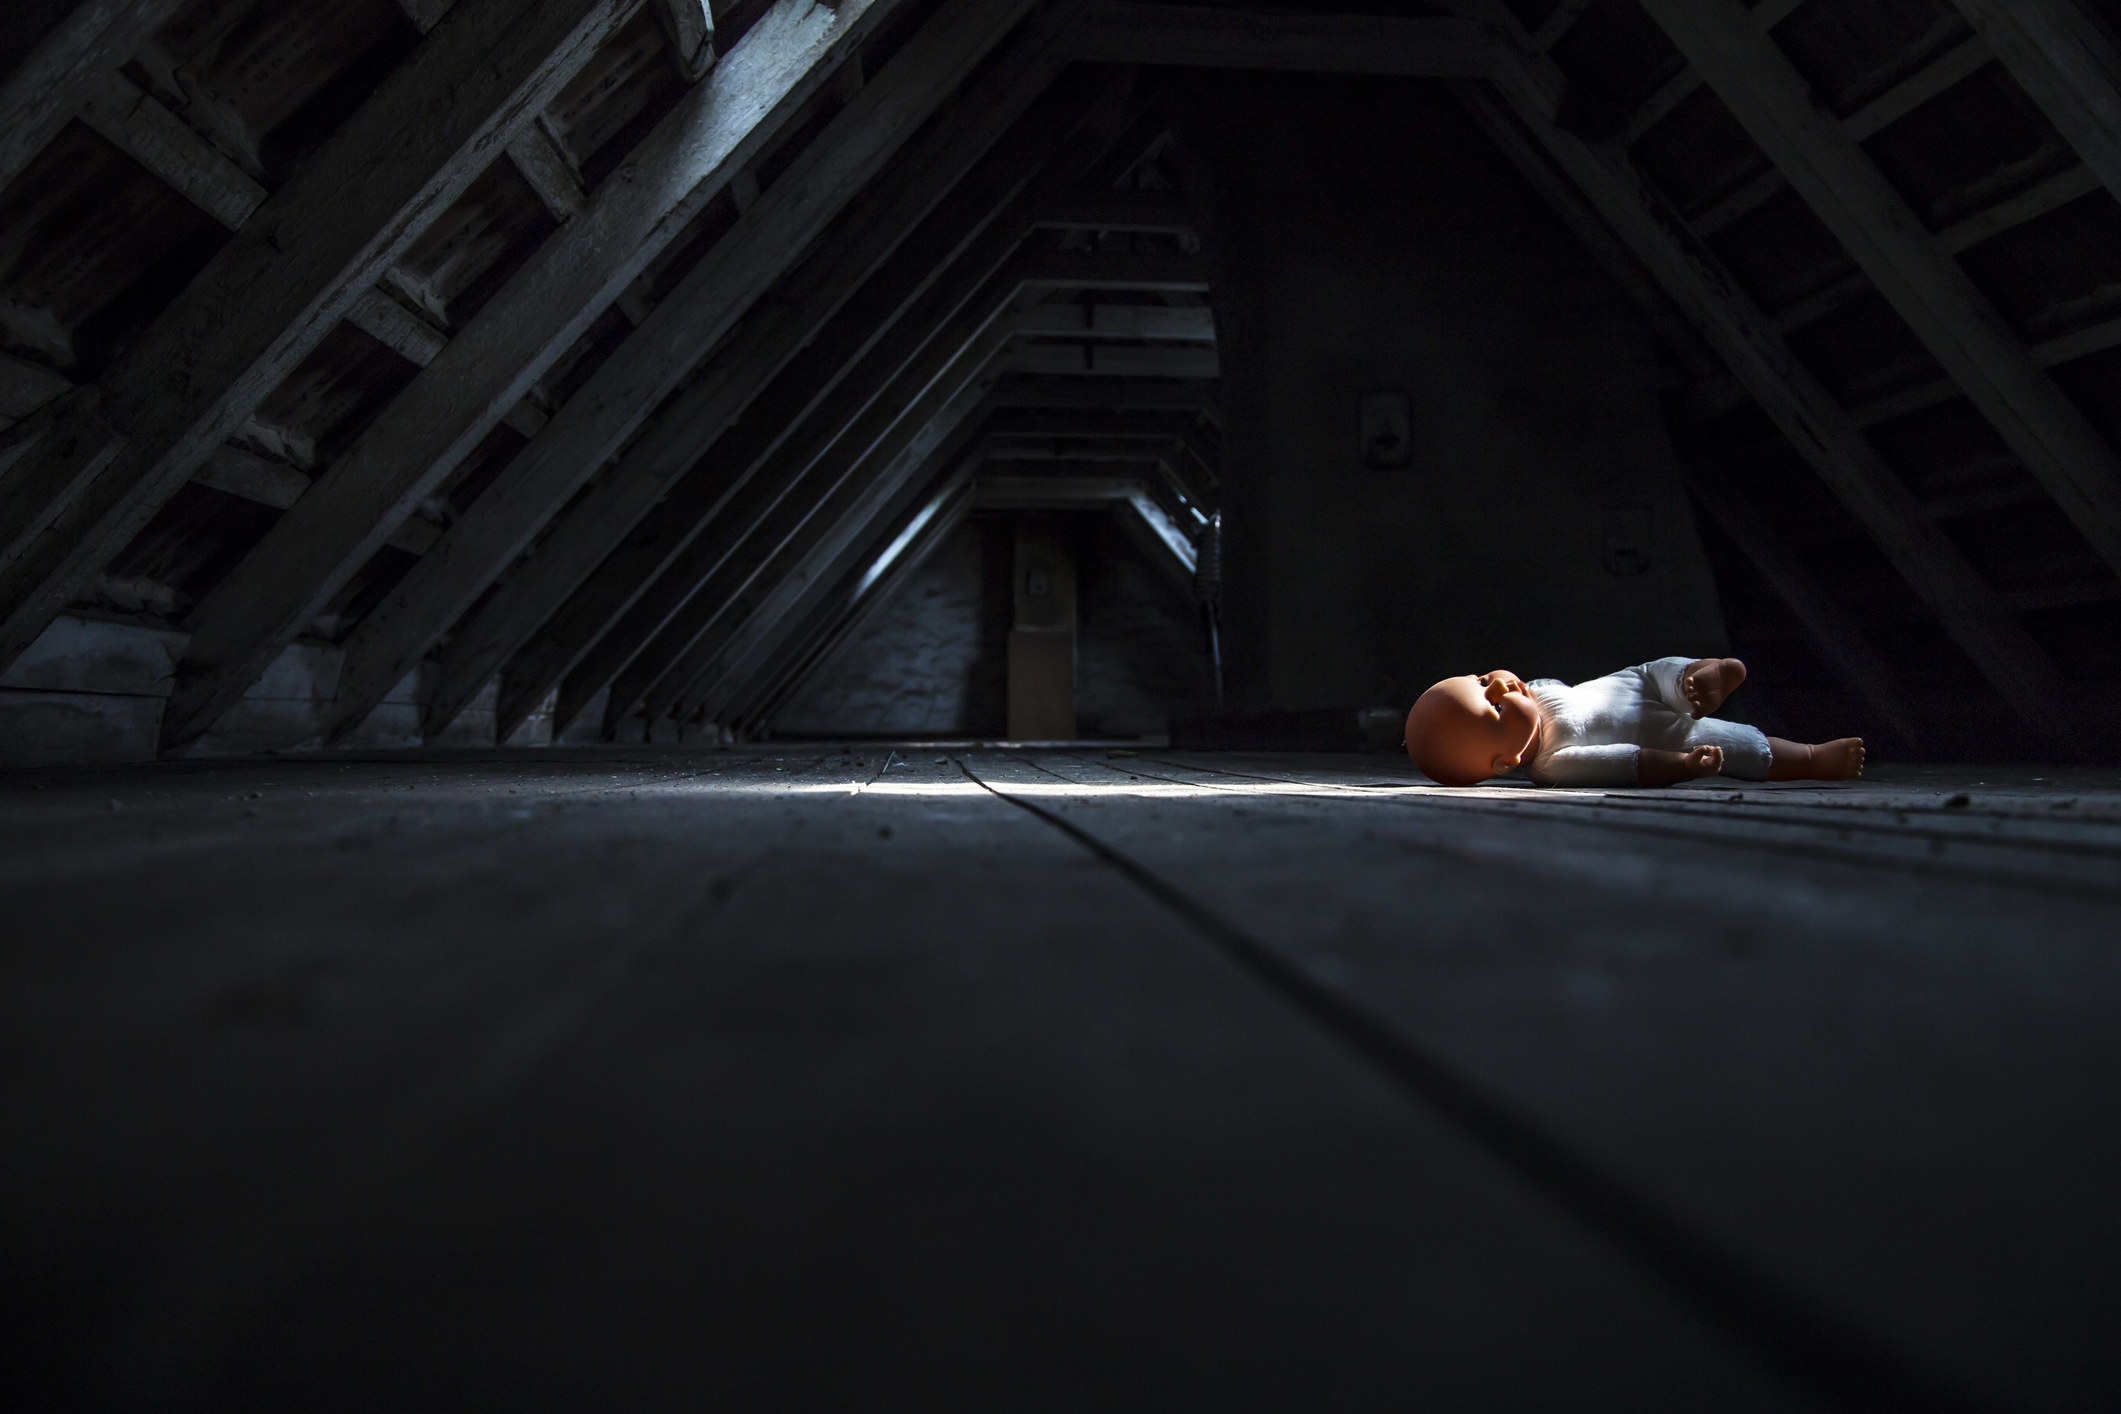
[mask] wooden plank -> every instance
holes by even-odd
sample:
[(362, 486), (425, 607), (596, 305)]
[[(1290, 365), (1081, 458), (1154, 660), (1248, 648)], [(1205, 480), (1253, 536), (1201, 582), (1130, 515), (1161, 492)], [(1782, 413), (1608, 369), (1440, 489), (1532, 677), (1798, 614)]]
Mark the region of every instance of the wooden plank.
[(1851, 690), (1869, 704), (1911, 746), (1919, 747), (1922, 738), (1896, 685), (1897, 678), (1859, 626), (1838, 605), (1797, 556), (1721, 474), (1700, 465), (1689, 468), (1687, 482), (1694, 499), (1762, 576), (1805, 630), (1818, 652)]
[(89, 74), (82, 83), (85, 97), (81, 113), (84, 122), (231, 230), (240, 229), (268, 197), (263, 187), (161, 104), (113, 69)]
[(511, 162), (532, 188), (555, 220), (564, 224), (582, 211), (589, 201), (579, 173), (541, 121), (525, 125), (507, 147)]
[[(359, 297), (495, 156), (508, 134), (546, 102), (594, 51), (623, 5), (620, 0), (553, 0), (528, 19), (512, 0), (464, 0), (297, 173), (265, 204), (131, 347), (102, 380), (104, 417), (129, 444), (87, 495), (56, 497), (37, 513), (45, 527), (23, 558), (0, 573), (0, 665), (13, 659), (317, 344)], [(0, 528), (0, 538), (14, 539), (20, 524)], [(50, 511), (62, 498), (71, 502), (62, 516)]]
[[(1707, 250), (1674, 234), (1683, 227), (1617, 147), (1595, 147), (1560, 129), (1553, 121), (1564, 79), (1550, 64), (1527, 59), (1500, 66), (1495, 90), (1459, 84), (1458, 96), (1491, 131), (1520, 124), (1695, 326), (1784, 435), (1842, 501), (1990, 683), (2024, 720), (2059, 738), (2068, 735), (2070, 722), (2054, 701), (2052, 663), (1953, 544), (1923, 514), (1919, 505), (1851, 418), (1793, 354), (1783, 337)], [(1501, 6), (1480, 0), (1491, 23), (1503, 26), (1516, 23)]]
[(1994, 236), (2028, 222), (2101, 188), (2098, 176), (2087, 167), (2074, 167), (2048, 178), (2019, 193), (1938, 232), (1937, 241), (1946, 250), (1956, 255)]
[(1410, 77), (1485, 78), (1496, 50), (1491, 35), (1479, 26), (1458, 20), (1335, 14), (1263, 13), (1115, 0), (1076, 0), (1074, 38), (1078, 58), (1099, 62), (1377, 74)]
[(1939, 362), (2110, 567), (2121, 572), (2121, 458), (2047, 374), (1853, 138), (1812, 102), (1808, 85), (1777, 46), (1751, 24), (1739, 0), (1646, 0), (1644, 5)]
[(1861, 142), (1967, 78), (1994, 59), (1989, 47), (1978, 36), (1964, 41), (1841, 120), (1841, 129), (1850, 140)]
[[(662, 302), (455, 524), (437, 547), (366, 616), (349, 641), (331, 728), (350, 732), (528, 546), (540, 527), (620, 450), (707, 351), (719, 345), (759, 293), (777, 281), (1030, 8), (1031, 0), (957, 0), (933, 17)], [(1001, 81), (958, 110), (965, 120), (948, 124), (958, 171), (971, 166), (1043, 88), (1059, 65), (1050, 33), (1040, 30), (999, 74)], [(904, 231), (927, 213), (898, 212)]]
[(655, 17), (664, 30), (680, 68), (688, 80), (696, 81), (704, 76), (716, 62), (714, 20), (708, 0), (649, 0), (655, 6)]
[(79, 110), (93, 75), (118, 68), (178, 7), (182, 0), (82, 0), (0, 84), (0, 189), (11, 183)]
[(1016, 323), (1016, 333), (1028, 336), (1107, 338), (1138, 340), (1170, 340), (1212, 343), (1217, 337), (1213, 310), (1205, 306), (1193, 308), (1161, 306), (1094, 304), (1054, 304), (1039, 306), (1025, 312)]
[[(949, 194), (866, 281), (862, 278), (900, 230), (889, 206), (872, 222), (851, 224), (797, 274), (797, 285), (713, 359), (689, 396), (675, 402), (548, 536), (523, 571), (506, 582), (445, 649), (435, 696), (435, 721), (460, 707), (504, 661), (500, 719), (509, 721), (521, 689), (532, 703), (561, 679), (798, 425), (838, 391), (843, 378), (906, 318), (916, 327), (946, 300), (967, 298), (1022, 239), (1010, 205), (1049, 165), (1076, 181), (1125, 120), (1126, 82), (1063, 78), (1052, 94)], [(956, 165), (947, 145), (934, 154), (941, 168), (916, 163), (896, 187), (893, 201), (923, 202), (927, 171), (947, 178)], [(966, 272), (955, 295), (934, 293), (937, 282), (957, 268)], [(735, 442), (722, 439), (741, 412)]]
[(0, 415), (16, 422), (29, 417), (72, 389), (74, 385), (62, 374), (0, 350)]
[(2114, 196), (2121, 200), (2121, 56), (2112, 37), (2078, 0), (1953, 0), (1960, 13)]
[[(197, 484), (280, 510), (290, 509), (311, 484), (309, 477), (296, 468), (231, 446), (217, 449), (193, 478)], [(416, 517), (407, 520), (387, 543), (416, 555), (427, 553), (439, 538), (442, 531), (430, 521)]]
[[(369, 558), (420, 499), (431, 493), (655, 256), (663, 250), (901, 0), (846, 0), (834, 11), (803, 0), (780, 0), (706, 81), (688, 92), (598, 192), (590, 207), (552, 236), (194, 612), (189, 653), (164, 719), (164, 742), (172, 751), (199, 737)], [(429, 39), (447, 35), (477, 0), (463, 0)]]

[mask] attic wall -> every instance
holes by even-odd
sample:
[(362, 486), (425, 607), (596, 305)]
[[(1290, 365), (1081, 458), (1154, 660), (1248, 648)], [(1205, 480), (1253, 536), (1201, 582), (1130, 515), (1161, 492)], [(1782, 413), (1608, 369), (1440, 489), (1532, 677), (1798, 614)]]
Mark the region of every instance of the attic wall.
[[(959, 527), (894, 595), (872, 624), (821, 670), (777, 719), (774, 734), (784, 737), (925, 737), (998, 738), (1006, 731), (1007, 635), (1012, 613), (1013, 517), (984, 514)], [(1064, 513), (1055, 517), (1074, 542), (1079, 575), (1076, 692), (1079, 735), (1109, 739), (1161, 735), (1172, 718), (1213, 708), (1212, 669), (1193, 603), (1171, 578), (1146, 561), (1111, 513)]]
[[(1722, 651), (1727, 636), (1660, 409), (1658, 358), (1649, 331), (1445, 91), (1432, 83), (1249, 74), (1204, 75), (1191, 91), (1187, 133), (1217, 172), (1225, 265), (1217, 295), (1224, 377), (1226, 639), (1234, 703), (1258, 709), (1405, 704), (1439, 676), (1503, 665), (1527, 674), (1581, 677), (1664, 654)], [(1358, 402), (1364, 391), (1398, 389), (1412, 396), (1415, 454), (1407, 470), (1366, 470), (1359, 459)]]

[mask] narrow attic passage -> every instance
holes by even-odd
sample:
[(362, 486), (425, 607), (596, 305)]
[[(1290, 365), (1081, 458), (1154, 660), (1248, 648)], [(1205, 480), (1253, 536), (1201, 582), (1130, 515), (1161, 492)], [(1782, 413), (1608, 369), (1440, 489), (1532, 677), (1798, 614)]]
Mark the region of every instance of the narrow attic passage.
[[(2121, 0), (12, 0), (0, 18), (0, 1091), (7, 1409), (464, 1406), (2085, 1409), (2121, 1406), (2121, 972)], [(1861, 780), (1753, 782), (1732, 771), (1653, 791), (1631, 757), (1610, 789), (1431, 785), (1404, 749), (1409, 710), (1438, 679), (1496, 670), (1573, 683), (1668, 657), (1745, 663), (1722, 727), (1790, 768), (1808, 743), (1863, 741)]]

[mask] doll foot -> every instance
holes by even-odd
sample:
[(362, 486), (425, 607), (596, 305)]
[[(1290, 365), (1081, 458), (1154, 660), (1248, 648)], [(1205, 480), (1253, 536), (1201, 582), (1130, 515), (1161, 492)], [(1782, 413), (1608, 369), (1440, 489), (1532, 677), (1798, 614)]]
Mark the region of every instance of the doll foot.
[(1747, 672), (1744, 664), (1736, 658), (1702, 659), (1689, 665), (1682, 675), (1682, 687), (1694, 718), (1712, 715), (1745, 680)]
[(1863, 772), (1866, 756), (1864, 744), (1861, 738), (1844, 738), (1813, 746), (1812, 766), (1817, 780), (1840, 781), (1859, 778)]

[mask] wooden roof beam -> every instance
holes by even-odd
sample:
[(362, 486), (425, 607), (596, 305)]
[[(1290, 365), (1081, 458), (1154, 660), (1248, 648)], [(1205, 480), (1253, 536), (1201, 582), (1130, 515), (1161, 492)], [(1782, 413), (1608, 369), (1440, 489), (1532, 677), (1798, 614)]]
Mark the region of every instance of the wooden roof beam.
[[(708, 79), (685, 94), (578, 218), (561, 227), (380, 416), (191, 616), (192, 638), (163, 718), (162, 747), (171, 752), (192, 742), (237, 701), (282, 649), (371, 556), (400, 521), (462, 461), (643, 268), (664, 249), (901, 0), (844, 0), (835, 11), (801, 0), (780, 0)], [(461, 0), (427, 41), (446, 35), (472, 11), (501, 0)]]
[(1739, 0), (1643, 0), (1644, 5), (1929, 350), (2110, 567), (2121, 573), (2121, 458), (2052, 380), (1852, 137), (1811, 101), (1809, 86), (1775, 43), (1749, 20)]
[[(326, 733), (340, 736), (354, 729), (529, 545), (540, 528), (639, 430), (705, 351), (719, 344), (760, 293), (774, 283), (960, 85), (964, 77), (1029, 9), (1028, 0), (957, 0), (932, 19), (767, 191), (502, 472), (428, 556), (367, 615), (351, 637)], [(984, 90), (945, 119), (947, 165), (916, 193), (932, 205), (1035, 98), (1058, 67), (1050, 34), (1032, 34)], [(889, 212), (900, 234), (927, 213), (923, 205)], [(803, 322), (799, 317), (776, 325), (793, 335)]]
[(120, 67), (177, 9), (182, 0), (82, 0), (0, 84), (0, 189), (12, 182), (81, 109), (94, 75)]
[(1962, 15), (2110, 192), (2121, 200), (2121, 58), (2113, 39), (2077, 0), (1952, 0)]
[[(1498, 68), (1496, 90), (1459, 84), (1458, 95), (1512, 155), (1529, 155), (1533, 146), (1574, 185), (1585, 203), (1690, 320), (1765, 412), (1877, 542), (1884, 553), (2013, 710), (2037, 729), (2062, 738), (2072, 725), (2052, 698), (2053, 664), (1953, 544), (1924, 516), (1918, 503), (1848, 415), (1791, 351), (1781, 335), (1705, 249), (1674, 234), (1680, 225), (1617, 146), (1591, 146), (1552, 121), (1565, 80), (1550, 63), (1529, 55)], [(1498, 2), (1471, 0), (1506, 34), (1516, 22)], [(1535, 186), (1548, 183), (1531, 168)]]
[[(553, 0), (527, 17), (513, 0), (464, 0), (294, 177), (268, 200), (133, 344), (42, 450), (10, 472), (19, 512), (0, 520), (0, 543), (13, 549), (0, 563), (0, 665), (13, 661), (340, 320), (356, 301), (495, 156), (508, 135), (544, 106), (592, 54), (625, 6), (625, 0)], [(90, 445), (106, 449), (100, 474), (88, 475)]]
[[(833, 424), (804, 429), (828, 402), (845, 419), (862, 409), (953, 309), (974, 295), (1023, 240), (1033, 192), (1081, 179), (1127, 120), (1126, 83), (1077, 86), (1064, 79), (1062, 91), (953, 193), (865, 284), (829, 261), (807, 263), (801, 277), (819, 280), (820, 315), (837, 310), (799, 353), (768, 362), (742, 338), (714, 356), (694, 395), (676, 403), (546, 540), (518, 578), (505, 585), (445, 650), (434, 723), (467, 700), (502, 662), (501, 721), (571, 674), (606, 635), (652, 611), (633, 609), (672, 563), (791, 437), (830, 437)], [(830, 441), (812, 441), (816, 457)], [(745, 419), (724, 439), (740, 411)]]
[(946, 290), (929, 301), (930, 310), (889, 342), (869, 352), (830, 403), (808, 417), (716, 512), (621, 620), (598, 632), (594, 646), (562, 683), (562, 707), (577, 706), (611, 682), (616, 712), (628, 711), (656, 681), (643, 673), (678, 661), (709, 628), (721, 607), (704, 592), (736, 574), (739, 594), (772, 553), (760, 547), (793, 534), (835, 494), (851, 484), (863, 484), (862, 470), (915, 438), (1008, 341), (1004, 318), (1021, 288), (1020, 279), (1001, 273), (983, 280), (976, 291)]

